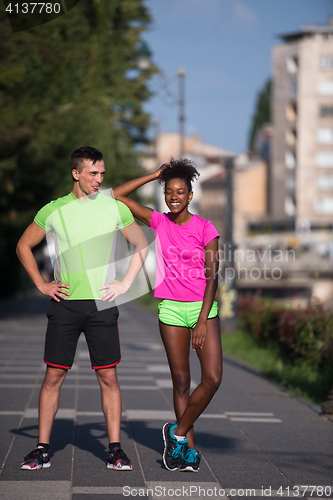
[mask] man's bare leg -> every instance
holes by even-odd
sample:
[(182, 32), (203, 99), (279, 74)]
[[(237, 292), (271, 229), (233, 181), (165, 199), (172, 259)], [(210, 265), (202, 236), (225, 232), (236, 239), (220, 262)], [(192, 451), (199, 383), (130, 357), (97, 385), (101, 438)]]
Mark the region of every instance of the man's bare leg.
[(105, 416), (109, 441), (109, 443), (120, 442), (121, 405), (121, 394), (115, 367), (96, 370), (96, 375), (101, 388), (102, 409)]
[(45, 377), (40, 391), (39, 402), (39, 442), (42, 443), (49, 444), (54, 418), (58, 410), (60, 394), (60, 390), (67, 373), (67, 369), (58, 368), (47, 366)]

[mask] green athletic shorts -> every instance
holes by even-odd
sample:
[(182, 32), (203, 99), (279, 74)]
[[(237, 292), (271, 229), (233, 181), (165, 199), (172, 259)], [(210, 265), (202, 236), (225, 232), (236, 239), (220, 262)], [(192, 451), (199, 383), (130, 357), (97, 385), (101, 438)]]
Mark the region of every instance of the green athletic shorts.
[[(160, 322), (167, 325), (172, 326), (187, 327), (185, 328), (193, 329), (196, 325), (202, 306), (203, 301), (190, 302), (186, 302), (163, 299), (159, 304), (158, 308), (159, 318)], [(218, 316), (218, 305), (216, 301), (214, 301), (208, 317), (209, 320)]]

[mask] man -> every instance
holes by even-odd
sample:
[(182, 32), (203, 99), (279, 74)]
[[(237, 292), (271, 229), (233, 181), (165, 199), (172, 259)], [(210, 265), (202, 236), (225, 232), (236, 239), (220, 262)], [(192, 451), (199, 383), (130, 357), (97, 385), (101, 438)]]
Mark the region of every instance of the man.
[[(134, 221), (132, 214), (124, 204), (98, 191), (106, 171), (102, 153), (91, 147), (83, 147), (74, 151), (71, 156), (73, 187), (71, 193), (44, 206), (37, 214), (34, 220), (24, 232), (17, 245), (17, 255), (30, 278), (40, 292), (52, 298), (47, 312), (48, 324), (45, 342), (44, 360), (47, 366), (39, 397), (39, 437), (37, 448), (26, 456), (21, 465), (22, 470), (33, 470), (50, 467), (50, 438), (54, 418), (58, 409), (61, 385), (73, 363), (77, 344), (81, 331), (85, 333), (92, 365), (101, 388), (102, 408), (105, 416), (109, 443), (107, 467), (118, 470), (132, 470), (132, 464), (120, 446), (121, 396), (115, 367), (120, 361), (120, 351), (117, 320), (119, 315), (117, 307), (109, 303), (128, 290), (148, 254), (148, 243), (141, 229)], [(32, 249), (43, 240), (46, 234), (54, 236), (56, 255), (54, 269), (55, 281), (47, 283), (40, 274)], [(126, 274), (122, 281), (115, 281), (114, 257), (114, 235), (118, 229), (135, 248)]]

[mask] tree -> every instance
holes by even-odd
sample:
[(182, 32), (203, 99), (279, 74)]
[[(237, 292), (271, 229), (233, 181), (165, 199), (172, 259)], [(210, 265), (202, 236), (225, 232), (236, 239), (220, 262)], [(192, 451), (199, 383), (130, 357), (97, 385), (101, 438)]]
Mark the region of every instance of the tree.
[[(0, 124), (0, 272), (4, 280), (0, 295), (6, 296), (17, 288), (19, 268), (15, 253), (16, 242), (23, 229), (32, 219), (39, 208), (52, 199), (67, 193), (71, 187), (69, 160), (70, 153), (79, 146), (90, 145), (103, 151), (107, 168), (105, 184), (111, 185), (115, 182), (123, 182), (140, 173), (135, 148), (136, 143), (145, 141), (145, 133), (149, 123), (149, 116), (142, 111), (142, 104), (151, 96), (146, 83), (155, 70), (153, 66), (144, 71), (137, 70), (136, 63), (137, 53), (143, 31), (147, 29), (151, 18), (142, 0), (115, 0), (104, 2), (97, 0), (82, 0), (70, 12), (50, 22), (32, 29), (15, 33), (2, 29), (0, 41), (0, 103), (2, 110), (2, 118)], [(8, 23), (4, 6), (0, 2), (0, 22), (2, 26)], [(124, 117), (123, 111), (130, 102), (131, 115)]]
[(262, 89), (258, 92), (255, 107), (255, 111), (253, 115), (250, 130), (248, 144), (248, 148), (253, 151), (257, 132), (258, 132), (263, 125), (270, 122), (271, 117), (270, 116), (271, 82), (270, 78), (264, 85)]

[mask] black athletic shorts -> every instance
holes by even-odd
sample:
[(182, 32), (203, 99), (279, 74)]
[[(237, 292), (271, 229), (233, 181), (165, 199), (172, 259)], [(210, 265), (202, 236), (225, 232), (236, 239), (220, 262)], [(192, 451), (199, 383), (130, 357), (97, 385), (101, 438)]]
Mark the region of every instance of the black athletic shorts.
[(50, 366), (67, 369), (71, 368), (73, 363), (77, 345), (81, 332), (85, 334), (90, 356), (92, 368), (95, 369), (112, 367), (119, 363), (121, 358), (118, 325), (117, 321), (119, 314), (118, 308), (107, 303), (104, 309), (98, 310), (94, 300), (61, 300), (57, 302), (52, 298), (47, 313), (48, 323), (45, 340), (44, 362)]

